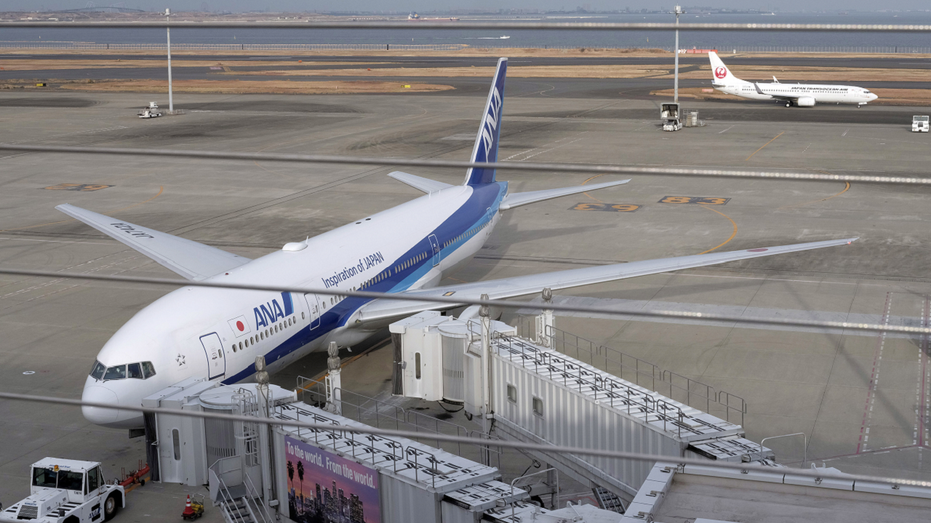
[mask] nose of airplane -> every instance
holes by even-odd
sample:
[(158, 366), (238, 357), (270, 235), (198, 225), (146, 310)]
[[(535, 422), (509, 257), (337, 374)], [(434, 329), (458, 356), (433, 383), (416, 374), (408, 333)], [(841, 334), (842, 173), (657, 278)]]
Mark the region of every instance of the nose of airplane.
[[(85, 418), (93, 424), (105, 426), (117, 422), (120, 416), (120, 411), (116, 409), (110, 409), (98, 407), (82, 406), (82, 413)], [(83, 391), (82, 401), (89, 402), (113, 404), (116, 407), (119, 403), (118, 396), (111, 390), (103, 386), (97, 385), (86, 385)]]

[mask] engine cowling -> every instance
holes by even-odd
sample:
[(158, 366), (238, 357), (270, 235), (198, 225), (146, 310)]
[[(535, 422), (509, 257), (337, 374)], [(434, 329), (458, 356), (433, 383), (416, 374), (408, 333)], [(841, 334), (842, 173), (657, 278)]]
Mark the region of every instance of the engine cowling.
[(801, 107), (811, 107), (815, 105), (815, 99), (812, 97), (801, 97), (797, 100), (796, 104)]

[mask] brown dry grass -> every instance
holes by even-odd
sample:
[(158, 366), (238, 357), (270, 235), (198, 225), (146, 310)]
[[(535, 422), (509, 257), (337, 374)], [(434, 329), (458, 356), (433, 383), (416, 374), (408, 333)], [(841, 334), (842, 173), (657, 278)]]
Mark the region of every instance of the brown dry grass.
[[(6, 62), (0, 62), (0, 69), (14, 71), (45, 70), (98, 69), (124, 68), (131, 69), (136, 68), (167, 67), (167, 59), (163, 61), (149, 60), (40, 60), (32, 61), (18, 60)], [(279, 60), (273, 61), (243, 60), (229, 61), (190, 60), (172, 62), (172, 68), (247, 67), (280, 67), (284, 62)], [(358, 65), (358, 62), (301, 62), (295, 58), (293, 65), (313, 66)]]
[[(435, 84), (391, 82), (385, 81), (323, 81), (317, 82), (263, 81), (212, 80), (174, 80), (172, 90), (176, 93), (264, 94), (368, 94), (391, 93), (419, 93), (451, 90), (452, 86)], [(146, 80), (112, 80), (91, 83), (83, 82), (62, 83), (60, 89), (102, 92), (134, 92), (167, 93), (167, 86), (164, 81)]]
[[(872, 105), (892, 105), (915, 106), (931, 106), (931, 90), (917, 89), (891, 89), (880, 88), (870, 90), (880, 97), (876, 100), (869, 103)], [(700, 100), (745, 100), (737, 96), (724, 94), (716, 90), (712, 93), (703, 92), (701, 88), (679, 88), (679, 97)], [(650, 91), (651, 95), (666, 97), (673, 97), (673, 89)]]

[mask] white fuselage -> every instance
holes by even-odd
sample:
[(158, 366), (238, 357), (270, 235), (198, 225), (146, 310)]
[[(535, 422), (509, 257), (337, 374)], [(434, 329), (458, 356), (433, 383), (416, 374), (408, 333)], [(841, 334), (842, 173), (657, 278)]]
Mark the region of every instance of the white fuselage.
[[(104, 345), (97, 358), (100, 365), (108, 368), (141, 362), (151, 363), (154, 376), (107, 379), (88, 376), (83, 395), (83, 400), (140, 407), (142, 399), (184, 379), (197, 377), (231, 383), (253, 379), (256, 356), (264, 356), (272, 373), (309, 353), (326, 347), (331, 340), (343, 346), (356, 344), (376, 331), (352, 327), (351, 317), (371, 299), (349, 298), (325, 294), (282, 293), (197, 287), (185, 287), (172, 292), (141, 310)], [(499, 218), (498, 207), (507, 190), (507, 183), (496, 182), (481, 186), (455, 186), (438, 191), (262, 257), (206, 281), (302, 288), (393, 292), (435, 286), (446, 272), (467, 260), (481, 248)], [(137, 428), (143, 426), (140, 412), (84, 407), (84, 417), (100, 425), (122, 428)]]
[(733, 79), (725, 82), (713, 84), (714, 88), (724, 93), (757, 100), (779, 100), (811, 98), (814, 103), (855, 104), (865, 104), (876, 99), (876, 95), (865, 89), (853, 86), (816, 84), (762, 83)]

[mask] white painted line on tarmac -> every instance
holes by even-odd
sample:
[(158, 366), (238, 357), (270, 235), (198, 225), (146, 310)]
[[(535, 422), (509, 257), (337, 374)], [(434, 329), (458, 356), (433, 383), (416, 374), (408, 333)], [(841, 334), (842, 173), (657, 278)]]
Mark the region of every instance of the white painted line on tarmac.
[(849, 127), (848, 129), (844, 129), (846, 130), (842, 133), (842, 137), (845, 137), (849, 131)]
[(731, 126), (726, 129), (723, 130), (718, 133), (718, 134), (722, 134), (733, 128), (735, 126)]

